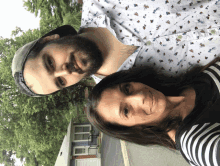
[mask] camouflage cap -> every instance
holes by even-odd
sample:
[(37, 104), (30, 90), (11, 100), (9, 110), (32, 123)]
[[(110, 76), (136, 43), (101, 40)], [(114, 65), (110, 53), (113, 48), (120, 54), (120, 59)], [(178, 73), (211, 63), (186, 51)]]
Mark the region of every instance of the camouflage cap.
[(64, 25), (64, 26), (59, 27), (51, 31), (40, 38), (26, 44), (22, 47), (17, 50), (14, 56), (12, 63), (12, 76), (14, 77), (16, 85), (20, 88), (21, 92), (29, 96), (34, 97), (40, 97), (45, 95), (43, 95), (34, 93), (26, 84), (24, 79), (23, 72), (25, 63), (27, 58), (30, 54), (30, 53), (35, 46), (39, 40), (47, 36), (54, 35), (52, 34), (57, 34), (61, 37), (59, 38), (69, 35), (76, 35), (77, 33), (77, 32), (72, 26), (68, 25)]

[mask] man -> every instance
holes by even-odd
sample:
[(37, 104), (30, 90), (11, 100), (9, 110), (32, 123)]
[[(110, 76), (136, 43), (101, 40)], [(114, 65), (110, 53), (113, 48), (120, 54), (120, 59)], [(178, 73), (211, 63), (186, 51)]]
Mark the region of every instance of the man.
[(83, 78), (91, 75), (97, 83), (104, 77), (117, 71), (122, 70), (126, 70), (135, 66), (152, 65), (160, 71), (171, 75), (176, 74), (181, 74), (194, 65), (205, 65), (218, 56), (220, 49), (219, 45), (220, 19), (218, 15), (219, 8), (218, 1), (205, 2), (183, 1), (166, 1), (162, 0), (158, 1), (145, 1), (139, 0), (133, 1), (85, 0), (82, 13), (81, 28), (77, 35), (75, 30), (68, 26), (61, 27), (45, 35), (41, 38), (24, 46), (17, 51), (12, 66), (12, 71), (16, 82), (23, 92), (31, 96), (39, 96), (52, 93), (56, 91), (74, 84), (78, 82)]

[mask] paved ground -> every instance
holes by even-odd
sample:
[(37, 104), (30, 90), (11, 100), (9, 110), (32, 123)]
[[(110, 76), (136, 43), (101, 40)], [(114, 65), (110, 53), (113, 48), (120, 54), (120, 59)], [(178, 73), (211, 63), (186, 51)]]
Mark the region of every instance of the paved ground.
[[(121, 144), (119, 139), (116, 139), (103, 134), (101, 153), (101, 160), (102, 166), (190, 166), (184, 159), (178, 151), (172, 151), (166, 148), (165, 148), (158, 146), (142, 146), (135, 144), (126, 142)], [(127, 149), (127, 153), (123, 151), (123, 149)], [(125, 163), (123, 158), (123, 157), (125, 158)]]
[(120, 140), (118, 139), (113, 138), (108, 136), (104, 134), (103, 135), (101, 151), (101, 166), (124, 166), (123, 158), (121, 150)]

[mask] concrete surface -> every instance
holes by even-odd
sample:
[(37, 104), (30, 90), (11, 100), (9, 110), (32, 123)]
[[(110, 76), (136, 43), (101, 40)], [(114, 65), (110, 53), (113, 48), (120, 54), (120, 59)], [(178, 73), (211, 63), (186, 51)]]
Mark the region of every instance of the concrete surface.
[[(173, 151), (167, 148), (166, 148), (159, 146), (143, 146), (132, 143), (125, 142), (125, 147), (126, 145), (129, 166), (190, 166), (185, 160), (182, 156), (179, 151)], [(103, 134), (102, 144), (101, 151), (101, 165), (104, 166), (125, 166), (120, 141), (119, 139), (116, 139)]]

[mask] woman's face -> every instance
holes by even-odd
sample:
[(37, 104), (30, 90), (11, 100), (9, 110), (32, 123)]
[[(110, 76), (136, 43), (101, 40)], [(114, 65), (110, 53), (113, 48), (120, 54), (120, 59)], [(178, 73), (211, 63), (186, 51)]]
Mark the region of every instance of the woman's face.
[(161, 121), (169, 114), (169, 110), (165, 108), (167, 108), (169, 104), (168, 100), (164, 94), (144, 84), (135, 82), (128, 83), (123, 83), (119, 85), (112, 89), (108, 89), (104, 90), (101, 96), (101, 99), (98, 105), (97, 110), (98, 114), (103, 117), (104, 120), (113, 123), (115, 123), (126, 126), (132, 126), (141, 124), (154, 125)]

